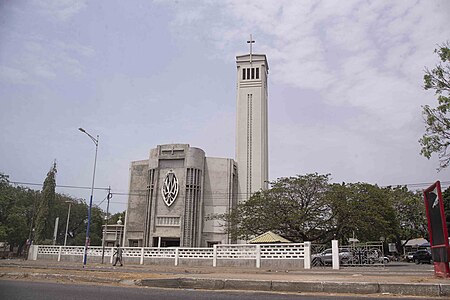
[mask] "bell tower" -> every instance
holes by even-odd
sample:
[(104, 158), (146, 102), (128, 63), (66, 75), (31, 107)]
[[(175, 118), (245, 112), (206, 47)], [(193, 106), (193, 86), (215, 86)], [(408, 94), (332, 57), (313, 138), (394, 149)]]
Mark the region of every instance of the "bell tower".
[(236, 159), (238, 170), (238, 201), (243, 202), (249, 199), (252, 194), (262, 189), (267, 189), (268, 185), (268, 102), (267, 80), (269, 68), (265, 54), (252, 54), (252, 45), (254, 42), (250, 34), (250, 40), (246, 42), (250, 45), (250, 50), (249, 54), (241, 55), (236, 57), (237, 69), (237, 86), (236, 141)]

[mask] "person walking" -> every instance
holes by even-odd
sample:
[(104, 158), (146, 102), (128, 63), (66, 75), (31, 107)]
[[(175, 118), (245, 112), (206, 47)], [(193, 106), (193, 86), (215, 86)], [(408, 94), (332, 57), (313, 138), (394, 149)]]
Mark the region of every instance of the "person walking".
[(113, 265), (114, 266), (116, 266), (117, 263), (120, 262), (120, 266), (123, 266), (122, 259), (122, 247), (121, 249), (119, 242), (118, 244), (117, 242), (115, 251), (114, 255), (116, 256), (115, 261)]

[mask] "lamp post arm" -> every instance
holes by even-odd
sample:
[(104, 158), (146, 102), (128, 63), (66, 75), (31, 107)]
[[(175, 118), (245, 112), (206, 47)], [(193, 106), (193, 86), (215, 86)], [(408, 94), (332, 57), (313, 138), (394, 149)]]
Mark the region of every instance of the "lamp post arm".
[(96, 146), (98, 146), (99, 137), (97, 134), (97, 138), (95, 138), (85, 130), (84, 129), (80, 127), (79, 129), (78, 127), (79, 131), (80, 131), (84, 133), (93, 141)]
[(85, 132), (91, 139), (94, 143), (97, 147), (98, 145), (98, 141), (99, 137), (97, 134), (97, 138), (95, 138), (91, 135), (89, 133)]

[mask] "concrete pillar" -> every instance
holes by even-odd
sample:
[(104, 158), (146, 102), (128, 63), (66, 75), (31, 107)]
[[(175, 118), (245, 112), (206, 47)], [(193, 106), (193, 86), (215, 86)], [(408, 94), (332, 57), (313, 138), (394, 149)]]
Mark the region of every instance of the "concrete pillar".
[(144, 247), (142, 247), (141, 251), (140, 264), (143, 265), (144, 263)]
[(82, 258), (82, 262), (84, 263), (84, 258), (85, 256), (88, 257), (86, 255), (87, 247), (84, 247)]
[(179, 248), (176, 248), (175, 255), (175, 266), (178, 266), (179, 260)]
[(217, 265), (217, 245), (213, 245), (213, 267), (216, 267)]
[(29, 248), (28, 256), (28, 260), (37, 260), (38, 248), (40, 246), (36, 245), (31, 245)]
[(336, 240), (332, 240), (332, 268), (336, 270), (339, 270), (340, 266), (339, 263), (339, 250), (338, 241)]
[(58, 258), (58, 262), (60, 262), (61, 258), (62, 248), (62, 246), (59, 246)]
[(311, 269), (311, 242), (304, 242), (304, 269)]
[(261, 266), (261, 247), (258, 243), (256, 246), (256, 268), (260, 268)]

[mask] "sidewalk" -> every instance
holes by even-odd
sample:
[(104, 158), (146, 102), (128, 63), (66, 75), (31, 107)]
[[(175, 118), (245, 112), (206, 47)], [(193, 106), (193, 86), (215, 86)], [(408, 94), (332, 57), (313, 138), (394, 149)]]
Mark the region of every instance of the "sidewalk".
[(0, 260), (0, 278), (6, 278), (40, 280), (49, 280), (65, 282), (92, 282), (108, 284), (122, 284), (169, 288), (181, 288), (231, 290), (244, 290), (313, 293), (317, 292), (326, 293), (375, 294), (394, 294), (418, 296), (450, 297), (450, 279), (434, 278), (432, 265), (416, 265), (401, 263), (392, 263), (384, 267), (349, 267), (338, 270), (323, 268), (308, 270), (294, 270), (280, 271), (250, 268), (200, 267), (148, 265), (126, 265), (122, 267), (113, 267), (108, 264), (88, 264), (84, 269), (82, 264), (46, 261)]

